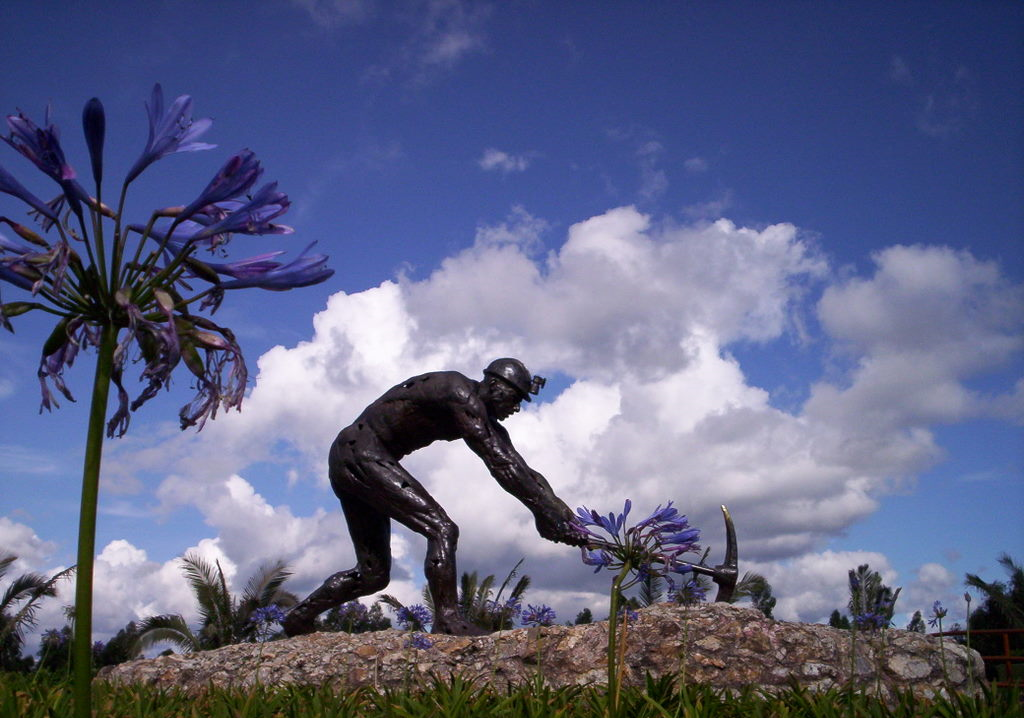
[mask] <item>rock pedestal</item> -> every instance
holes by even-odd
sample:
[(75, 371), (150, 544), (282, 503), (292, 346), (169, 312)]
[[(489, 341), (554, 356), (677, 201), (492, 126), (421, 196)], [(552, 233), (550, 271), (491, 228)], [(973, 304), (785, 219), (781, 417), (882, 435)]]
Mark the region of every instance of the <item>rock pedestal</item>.
[[(681, 675), (686, 682), (737, 690), (748, 686), (774, 692), (788, 688), (793, 682), (814, 691), (847, 686), (852, 677), (856, 689), (889, 697), (896, 691), (909, 691), (921, 697), (981, 690), (985, 676), (979, 654), (951, 641), (900, 630), (855, 633), (817, 624), (789, 623), (767, 619), (755, 609), (717, 603), (688, 607), (665, 603), (646, 608), (626, 627), (623, 684), (642, 685), (646, 676)], [(482, 637), (428, 636), (433, 645), (426, 649), (410, 646), (410, 634), (394, 630), (362, 634), (320, 633), (261, 644), (241, 644), (205, 652), (138, 660), (103, 670), (97, 680), (201, 690), (209, 686), (247, 686), (255, 683), (325, 685), (341, 690), (361, 686), (396, 688), (423, 686), (433, 677), (458, 675), (502, 688), (541, 680), (553, 687), (606, 682), (607, 621), (584, 625), (517, 629)]]

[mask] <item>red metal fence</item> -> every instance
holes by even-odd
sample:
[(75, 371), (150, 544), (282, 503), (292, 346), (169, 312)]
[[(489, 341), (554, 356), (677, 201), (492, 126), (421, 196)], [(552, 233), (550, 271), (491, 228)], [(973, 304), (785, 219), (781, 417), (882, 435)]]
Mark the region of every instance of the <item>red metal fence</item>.
[(996, 669), (996, 676), (1000, 675), (998, 668), (1002, 667), (1003, 673), (1000, 680), (993, 681), (993, 685), (1007, 687), (1015, 686), (1024, 688), (1024, 672), (1015, 676), (1013, 668), (1014, 664), (1024, 662), (1024, 656), (1019, 652), (1016, 656), (1011, 652), (1010, 635), (1024, 635), (1024, 628), (1008, 628), (1006, 629), (980, 629), (968, 631), (960, 630), (928, 634), (932, 636), (947, 636), (951, 637), (987, 635), (1001, 635), (1003, 652), (998, 655), (983, 655), (982, 658), (988, 668), (990, 666)]

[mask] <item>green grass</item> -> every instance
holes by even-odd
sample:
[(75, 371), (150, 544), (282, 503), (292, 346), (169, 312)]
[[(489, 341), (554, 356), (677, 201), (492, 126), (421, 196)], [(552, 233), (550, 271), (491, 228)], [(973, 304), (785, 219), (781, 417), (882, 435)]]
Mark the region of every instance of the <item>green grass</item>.
[[(979, 698), (956, 696), (948, 700), (924, 701), (905, 694), (892, 706), (866, 696), (837, 690), (816, 694), (797, 688), (772, 697), (750, 690), (734, 696), (708, 687), (688, 685), (679, 690), (672, 679), (649, 680), (645, 688), (622, 688), (618, 712), (611, 714), (604, 686), (551, 688), (538, 683), (514, 690), (496, 692), (457, 678), (434, 681), (419, 691), (398, 690), (378, 692), (370, 689), (336, 692), (325, 688), (261, 686), (250, 690), (212, 689), (198, 696), (141, 686), (114, 687), (97, 683), (94, 698), (94, 716), (105, 718), (343, 718), (435, 718), (498, 718), (865, 718), (1024, 718), (1024, 708), (1018, 691), (992, 691)], [(72, 715), (71, 684), (66, 678), (4, 673), (0, 677), (0, 718), (61, 718)]]

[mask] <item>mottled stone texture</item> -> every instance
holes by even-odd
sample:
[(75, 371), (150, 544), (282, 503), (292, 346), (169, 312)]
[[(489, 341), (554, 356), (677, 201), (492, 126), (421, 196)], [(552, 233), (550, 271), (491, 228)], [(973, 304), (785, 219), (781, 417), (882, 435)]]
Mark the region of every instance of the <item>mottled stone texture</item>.
[[(952, 691), (979, 690), (984, 680), (981, 656), (955, 643), (900, 630), (857, 634), (817, 624), (786, 623), (767, 619), (755, 609), (715, 603), (689, 608), (662, 603), (643, 610), (627, 628), (624, 684), (641, 685), (646, 676), (682, 673), (685, 681), (732, 689), (750, 686), (776, 692), (794, 681), (812, 690), (847, 685), (852, 673), (858, 689), (890, 696), (893, 690), (910, 690), (923, 698)], [(191, 655), (177, 655), (134, 661), (103, 671), (98, 680), (200, 690), (208, 685), (243, 686), (255, 683), (328, 685), (340, 689), (365, 685), (380, 687), (415, 687), (435, 676), (457, 674), (500, 686), (534, 681), (539, 674), (549, 686), (605, 682), (608, 622), (586, 625), (514, 630), (483, 637), (430, 636), (434, 647), (421, 650), (408, 646), (409, 634), (394, 630), (366, 634), (320, 633), (262, 644), (243, 644)], [(973, 681), (968, 678), (968, 665), (972, 665)]]

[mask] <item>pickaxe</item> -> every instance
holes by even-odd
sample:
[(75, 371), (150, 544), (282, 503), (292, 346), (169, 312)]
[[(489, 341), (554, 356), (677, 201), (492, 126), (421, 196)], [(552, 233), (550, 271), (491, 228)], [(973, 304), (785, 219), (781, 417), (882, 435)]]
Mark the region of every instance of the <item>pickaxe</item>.
[[(682, 566), (686, 566), (696, 574), (710, 576), (714, 583), (718, 585), (718, 590), (715, 602), (729, 602), (733, 595), (736, 587), (738, 575), (738, 554), (736, 532), (731, 516), (726, 506), (721, 505), (726, 527), (726, 555), (723, 563), (712, 568), (704, 565), (703, 561), (707, 554), (698, 563), (694, 564), (679, 562)], [(588, 539), (588, 547), (593, 548), (600, 548), (613, 549), (612, 545), (605, 541), (598, 539)]]
[(735, 590), (738, 576), (738, 554), (736, 532), (731, 516), (726, 506), (722, 504), (721, 508), (726, 526), (726, 555), (723, 563), (711, 568), (700, 564), (690, 564), (691, 569), (695, 573), (711, 577), (714, 583), (718, 585), (718, 591), (716, 597), (716, 602), (729, 602)]

